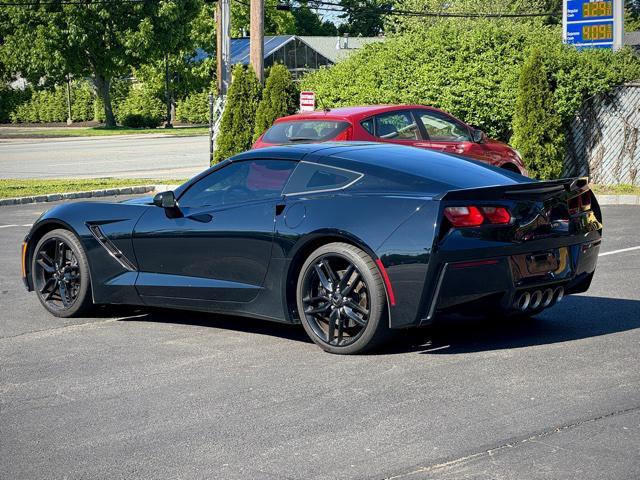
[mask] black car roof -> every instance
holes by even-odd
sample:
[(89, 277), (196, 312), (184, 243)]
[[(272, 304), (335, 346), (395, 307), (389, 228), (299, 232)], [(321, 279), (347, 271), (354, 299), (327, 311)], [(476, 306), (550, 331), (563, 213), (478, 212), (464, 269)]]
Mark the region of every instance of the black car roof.
[(257, 158), (283, 159), (298, 160), (302, 160), (310, 154), (317, 153), (322, 151), (322, 155), (329, 155), (339, 150), (358, 148), (362, 148), (363, 146), (380, 147), (387, 146), (384, 144), (373, 142), (355, 142), (334, 142), (312, 143), (304, 143), (280, 145), (251, 150), (236, 155), (230, 158), (231, 161), (243, 160)]
[(406, 175), (429, 180), (440, 186), (439, 190), (470, 188), (528, 182), (532, 180), (514, 173), (470, 159), (426, 149), (387, 143), (367, 142), (327, 142), (276, 146), (253, 150), (232, 157), (232, 161), (245, 159), (262, 158), (300, 160), (349, 168), (367, 174), (375, 170), (379, 176), (390, 178), (396, 173), (402, 174), (403, 182), (410, 181)]

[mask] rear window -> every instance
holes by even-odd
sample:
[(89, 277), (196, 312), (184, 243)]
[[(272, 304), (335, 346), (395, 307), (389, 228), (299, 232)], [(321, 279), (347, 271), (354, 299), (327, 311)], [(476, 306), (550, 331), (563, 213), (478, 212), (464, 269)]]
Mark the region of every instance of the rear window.
[(285, 188), (283, 194), (288, 195), (312, 192), (335, 190), (344, 188), (360, 179), (363, 175), (359, 173), (335, 167), (324, 165), (313, 164), (305, 162), (300, 162), (296, 168)]
[(307, 121), (294, 121), (278, 123), (272, 126), (265, 134), (262, 140), (267, 143), (280, 144), (300, 142), (310, 142), (327, 141), (332, 139), (345, 130), (351, 124), (343, 121), (317, 120), (311, 120)]

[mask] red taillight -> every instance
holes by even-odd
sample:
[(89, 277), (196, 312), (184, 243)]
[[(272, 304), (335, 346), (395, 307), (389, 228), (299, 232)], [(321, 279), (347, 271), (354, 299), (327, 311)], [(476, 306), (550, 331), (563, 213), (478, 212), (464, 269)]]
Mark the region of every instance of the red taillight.
[(511, 220), (510, 213), (506, 207), (488, 206), (479, 207), (473, 206), (458, 206), (454, 207), (445, 207), (444, 214), (448, 221), (455, 227), (470, 227), (479, 226), (486, 222), (492, 224), (508, 224)]
[(251, 148), (253, 149), (257, 149), (263, 147), (262, 140), (264, 136), (265, 132), (255, 141)]
[(482, 207), (482, 211), (487, 219), (491, 224), (508, 224), (511, 220), (511, 216), (508, 210), (504, 207)]
[(344, 130), (337, 135), (333, 140), (336, 141), (347, 141), (352, 140), (352, 134), (353, 130), (351, 126), (350, 126)]
[(476, 206), (460, 206), (458, 207), (445, 207), (444, 214), (454, 227), (463, 227), (478, 226), (484, 223), (484, 216)]

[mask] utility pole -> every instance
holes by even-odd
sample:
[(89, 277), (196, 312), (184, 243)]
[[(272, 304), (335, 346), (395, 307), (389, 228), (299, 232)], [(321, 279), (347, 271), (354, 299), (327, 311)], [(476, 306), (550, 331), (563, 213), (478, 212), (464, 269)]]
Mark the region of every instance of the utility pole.
[(165, 71), (165, 97), (166, 103), (167, 117), (165, 125), (165, 128), (173, 128), (172, 119), (172, 105), (173, 101), (172, 96), (170, 89), (169, 63), (168, 58), (168, 53), (165, 53), (164, 57)]
[(264, 70), (263, 66), (264, 58), (264, 0), (250, 0), (250, 62), (260, 83), (264, 82)]
[(66, 123), (70, 126), (73, 122), (72, 115), (72, 110), (71, 87), (71, 78), (70, 74), (67, 74), (66, 78), (67, 82), (66, 88), (67, 92), (67, 112), (68, 114)]
[(230, 34), (230, 0), (218, 0), (216, 10), (216, 42), (217, 76), (218, 95), (222, 97), (226, 96), (228, 88), (230, 84), (230, 45), (231, 41)]

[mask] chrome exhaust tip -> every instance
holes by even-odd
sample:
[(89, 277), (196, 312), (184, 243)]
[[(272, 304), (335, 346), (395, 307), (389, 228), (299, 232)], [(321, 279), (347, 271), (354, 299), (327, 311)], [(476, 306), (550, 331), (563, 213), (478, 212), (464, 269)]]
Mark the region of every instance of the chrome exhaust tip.
[(564, 288), (562, 287), (557, 287), (554, 291), (554, 295), (555, 303), (559, 302), (563, 299), (564, 295)]
[(523, 292), (516, 300), (514, 304), (514, 307), (518, 310), (522, 311), (526, 311), (529, 306), (530, 300), (531, 300), (531, 296), (529, 292)]
[(540, 305), (543, 299), (543, 294), (541, 290), (535, 290), (531, 296), (530, 301), (529, 308), (534, 310), (538, 308)]
[(552, 304), (554, 297), (554, 292), (551, 288), (544, 290), (542, 298), (542, 307), (544, 308), (548, 307)]

